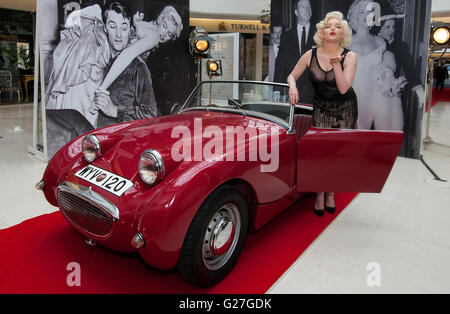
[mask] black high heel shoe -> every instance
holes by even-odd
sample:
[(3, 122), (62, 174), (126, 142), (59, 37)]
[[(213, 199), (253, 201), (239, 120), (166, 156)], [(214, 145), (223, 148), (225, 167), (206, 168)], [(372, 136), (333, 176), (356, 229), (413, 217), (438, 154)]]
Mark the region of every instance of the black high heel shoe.
[[(325, 210), (331, 214), (333, 214), (337, 211), (336, 210), (335, 206), (331, 207), (326, 205), (326, 201), (327, 197), (329, 197), (329, 195), (327, 195), (327, 192), (325, 195)], [(334, 195), (332, 196), (333, 202), (334, 204)]]
[(326, 206), (325, 209), (325, 210), (331, 214), (334, 214), (336, 210), (336, 208), (334, 207), (330, 207)]
[(314, 210), (313, 210), (315, 214), (319, 217), (322, 217), (324, 215), (325, 211), (325, 209), (318, 209), (314, 208)]

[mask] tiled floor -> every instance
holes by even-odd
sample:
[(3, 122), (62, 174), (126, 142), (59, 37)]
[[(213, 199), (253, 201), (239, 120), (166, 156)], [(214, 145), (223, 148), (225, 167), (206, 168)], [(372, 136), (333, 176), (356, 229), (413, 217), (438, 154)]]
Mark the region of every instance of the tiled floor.
[[(437, 184), (420, 161), (402, 158), (398, 158), (387, 182), (381, 194), (360, 194), (354, 200), (271, 288), (267, 293), (450, 293), (450, 204), (450, 188), (448, 184)], [(34, 189), (34, 184), (40, 180), (46, 164), (26, 151), (32, 140), (32, 105), (17, 105), (13, 106), (0, 106), (0, 171), (2, 179), (0, 189), (0, 229), (8, 227), (30, 218), (57, 210), (46, 202), (41, 192)], [(450, 103), (439, 103), (432, 109), (430, 135), (436, 143), (427, 145), (422, 153), (426, 161), (443, 179), (450, 179)], [(371, 286), (372, 282), (379, 285)]]
[(32, 144), (32, 133), (33, 109), (32, 105), (27, 104), (25, 105), (0, 105), (0, 172), (1, 176), (0, 191), (0, 228), (5, 228), (19, 223), (27, 219), (47, 213), (56, 210), (56, 208), (47, 203), (41, 192), (36, 190), (34, 186), (42, 177), (46, 164), (27, 152), (27, 148)]
[[(398, 158), (387, 182), (381, 194), (360, 194), (267, 292), (276, 294), (281, 293), (450, 293), (450, 184), (439, 184), (420, 161), (403, 158)], [(442, 179), (450, 179), (450, 103), (441, 102), (434, 107), (431, 114), (430, 135), (435, 144), (426, 144), (423, 153), (424, 159)], [(379, 280), (372, 285), (375, 274)], [(376, 268), (370, 263), (376, 263)]]

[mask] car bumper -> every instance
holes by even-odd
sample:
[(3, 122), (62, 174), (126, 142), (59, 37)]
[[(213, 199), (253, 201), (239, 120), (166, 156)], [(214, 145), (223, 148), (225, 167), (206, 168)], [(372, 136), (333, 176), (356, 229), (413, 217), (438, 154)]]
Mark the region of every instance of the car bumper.
[(94, 191), (90, 187), (86, 187), (72, 182), (64, 181), (57, 187), (58, 203), (59, 207), (62, 213), (72, 226), (87, 236), (94, 239), (108, 239), (111, 235), (114, 227), (119, 220), (119, 211), (116, 206)]
[(65, 219), (80, 233), (89, 239), (112, 249), (125, 252), (132, 252), (136, 250), (131, 245), (131, 240), (136, 232), (130, 225), (122, 224), (119, 210), (117, 206), (98, 193), (92, 190), (92, 187), (82, 185), (74, 182), (65, 181), (58, 185), (56, 192), (58, 202), (58, 206)]

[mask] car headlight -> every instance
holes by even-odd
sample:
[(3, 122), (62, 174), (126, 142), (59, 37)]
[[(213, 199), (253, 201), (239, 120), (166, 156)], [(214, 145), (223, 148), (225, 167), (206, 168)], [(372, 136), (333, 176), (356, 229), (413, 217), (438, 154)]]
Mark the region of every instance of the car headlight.
[(141, 178), (146, 184), (151, 185), (156, 183), (164, 178), (165, 174), (164, 164), (161, 155), (157, 151), (150, 149), (143, 152), (139, 160), (138, 166), (139, 174)]
[(82, 146), (82, 151), (84, 159), (89, 163), (90, 163), (97, 159), (101, 154), (101, 148), (99, 140), (94, 135), (90, 134), (83, 139)]

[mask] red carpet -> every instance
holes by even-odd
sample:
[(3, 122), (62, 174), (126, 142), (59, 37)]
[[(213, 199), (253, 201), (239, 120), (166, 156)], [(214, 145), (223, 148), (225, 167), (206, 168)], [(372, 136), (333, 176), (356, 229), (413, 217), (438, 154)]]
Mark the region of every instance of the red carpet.
[[(450, 88), (444, 88), (443, 92), (434, 88), (433, 87), (432, 100), (431, 107), (432, 107), (437, 103), (442, 101), (443, 102), (450, 102)], [(428, 107), (425, 107), (426, 112), (428, 112)]]
[[(89, 248), (81, 237), (68, 225), (59, 212), (47, 215), (43, 215), (7, 229), (0, 230), (0, 293), (185, 293), (217, 293), (260, 294), (265, 293), (302, 253), (348, 204), (357, 195), (340, 193), (335, 195), (337, 211), (333, 216), (327, 213), (321, 218), (316, 217), (312, 210), (314, 198), (312, 195), (303, 199), (256, 233), (249, 234), (242, 254), (236, 266), (227, 278), (214, 287), (207, 289), (198, 289), (188, 284), (174, 271), (160, 271), (146, 266), (137, 255), (125, 255), (110, 251), (101, 247)], [(81, 287), (68, 287), (66, 280), (72, 269), (66, 271), (67, 265), (72, 262), (79, 263), (81, 270)]]

